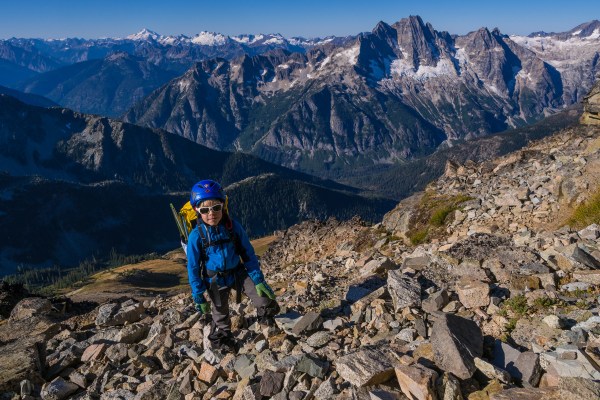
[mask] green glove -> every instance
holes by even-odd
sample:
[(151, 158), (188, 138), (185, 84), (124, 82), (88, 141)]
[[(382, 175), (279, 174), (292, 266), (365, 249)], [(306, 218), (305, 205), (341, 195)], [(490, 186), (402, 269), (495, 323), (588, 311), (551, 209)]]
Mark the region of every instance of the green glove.
[(211, 309), (210, 305), (208, 302), (204, 302), (202, 303), (195, 303), (195, 307), (198, 312), (205, 315), (210, 313)]
[(257, 294), (262, 297), (267, 297), (272, 300), (275, 300), (276, 297), (273, 291), (270, 287), (266, 282), (261, 282), (255, 286), (256, 288)]

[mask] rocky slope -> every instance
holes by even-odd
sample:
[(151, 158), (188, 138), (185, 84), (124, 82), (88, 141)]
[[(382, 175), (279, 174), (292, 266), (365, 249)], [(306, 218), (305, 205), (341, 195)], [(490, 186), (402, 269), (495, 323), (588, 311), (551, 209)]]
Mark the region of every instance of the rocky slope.
[[(393, 163), (431, 152), (443, 142), (476, 137), (531, 123), (580, 100), (591, 87), (598, 71), (597, 56), (591, 51), (600, 39), (591, 34), (581, 39), (586, 46), (583, 52), (564, 51), (560, 54), (572, 67), (564, 70), (554, 66), (540, 54), (496, 30), (483, 29), (458, 37), (436, 30), (419, 17), (411, 16), (391, 25), (381, 22), (371, 31), (342, 46), (317, 47), (303, 54), (277, 51), (252, 57), (248, 55), (234, 60), (214, 59), (197, 64), (183, 75), (153, 93), (126, 114), (126, 120), (151, 127), (160, 127), (212, 148), (243, 150), (277, 163), (324, 176), (336, 172), (349, 175), (358, 167)], [(576, 67), (580, 74), (568, 75)]]
[[(357, 219), (348, 221), (304, 222), (283, 232), (261, 260), (283, 308), (273, 327), (257, 325), (247, 300), (231, 308), (234, 330), (240, 349), (234, 354), (222, 354), (206, 343), (207, 323), (193, 310), (188, 293), (141, 302), (131, 299), (107, 302), (90, 311), (85, 305), (63, 303), (62, 309), (44, 299), (24, 299), (13, 309), (8, 320), (1, 324), (0, 389), (21, 394), (24, 398), (223, 399), (374, 399), (403, 398), (432, 399), (594, 399), (600, 397), (600, 321), (598, 299), (600, 284), (600, 226), (593, 224), (576, 230), (563, 225), (571, 207), (588, 199), (600, 186), (600, 129), (594, 125), (569, 129), (492, 162), (448, 165), (445, 175), (386, 215), (383, 222), (372, 226)], [(17, 332), (31, 332), (25, 339)], [(420, 237), (421, 245), (410, 243)]]

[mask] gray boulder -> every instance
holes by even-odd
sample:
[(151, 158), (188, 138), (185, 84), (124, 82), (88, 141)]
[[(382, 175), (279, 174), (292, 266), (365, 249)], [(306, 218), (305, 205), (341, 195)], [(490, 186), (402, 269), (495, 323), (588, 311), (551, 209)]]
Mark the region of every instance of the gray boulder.
[(103, 304), (99, 309), (96, 321), (96, 326), (104, 327), (122, 325), (126, 323), (131, 323), (136, 322), (142, 319), (145, 310), (142, 304), (132, 300), (128, 300), (122, 304), (114, 303)]
[(398, 270), (391, 270), (388, 272), (387, 287), (388, 291), (391, 295), (394, 306), (394, 312), (398, 312), (407, 307), (421, 307), (421, 288), (418, 282), (414, 279), (409, 277)]
[(474, 321), (450, 314), (442, 314), (436, 321), (433, 326), (430, 340), (433, 348), (436, 365), (446, 372), (449, 372), (462, 379), (467, 379), (471, 377), (476, 369), (474, 361), (474, 357), (481, 357), (483, 352), (483, 338), (481, 330)]
[(385, 382), (395, 375), (394, 367), (395, 359), (390, 351), (384, 348), (376, 348), (374, 349), (366, 349), (355, 352), (339, 358), (335, 362), (336, 369), (339, 375), (345, 380), (358, 387), (373, 385)]
[(43, 359), (39, 349), (42, 344), (34, 339), (14, 342), (2, 346), (2, 351), (0, 351), (0, 392), (18, 390), (20, 382), (25, 379), (37, 384), (41, 384), (45, 382), (42, 377)]
[(61, 377), (58, 377), (51, 382), (46, 384), (42, 388), (41, 392), (41, 396), (43, 400), (60, 400), (68, 398), (72, 394), (79, 390), (79, 386), (75, 384), (65, 380)]

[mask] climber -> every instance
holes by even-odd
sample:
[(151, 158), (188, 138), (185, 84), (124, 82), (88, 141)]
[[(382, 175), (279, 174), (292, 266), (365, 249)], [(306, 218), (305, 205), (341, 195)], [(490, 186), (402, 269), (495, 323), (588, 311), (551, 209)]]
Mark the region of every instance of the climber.
[(274, 292), (267, 283), (261, 270), (258, 259), (245, 231), (238, 222), (230, 218), (227, 207), (228, 199), (219, 183), (211, 180), (202, 180), (193, 186), (190, 197), (190, 203), (199, 216), (197, 225), (189, 235), (187, 246), (188, 276), (195, 308), (202, 314), (211, 314), (211, 306), (206, 300), (204, 294), (207, 293), (212, 305), (212, 328), (209, 337), (212, 346), (226, 351), (235, 351), (235, 344), (231, 331), (231, 322), (229, 314), (229, 296), (231, 289), (236, 290), (236, 301), (240, 301), (242, 291), (248, 296), (256, 308), (259, 322), (272, 324), (273, 318), (279, 311)]

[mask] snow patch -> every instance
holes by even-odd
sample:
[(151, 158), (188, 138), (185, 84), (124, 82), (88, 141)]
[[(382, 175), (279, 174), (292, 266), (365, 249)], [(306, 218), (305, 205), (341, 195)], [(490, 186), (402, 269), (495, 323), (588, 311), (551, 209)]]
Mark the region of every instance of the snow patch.
[(456, 48), (455, 55), (456, 60), (458, 61), (458, 65), (461, 70), (468, 66), (468, 58), (467, 54), (463, 48)]
[(185, 92), (191, 85), (191, 81), (187, 79), (180, 79), (177, 83), (177, 85), (180, 91)]
[(427, 66), (421, 65), (415, 72), (413, 65), (408, 63), (402, 59), (397, 59), (391, 62), (391, 74), (400, 77), (407, 77), (415, 79), (419, 81), (425, 81), (432, 78), (444, 76), (456, 75), (456, 71), (451, 60), (446, 59), (442, 59), (438, 61), (437, 65), (433, 66)]
[(231, 37), (231, 39), (239, 43), (249, 43), (250, 39), (248, 36), (237, 36), (235, 37)]
[[(263, 40), (266, 36), (263, 34), (259, 34), (257, 35), (241, 35), (236, 37), (232, 37), (231, 39), (239, 43), (246, 44), (254, 44)], [(276, 35), (269, 39), (264, 43), (266, 43), (272, 40), (274, 40), (275, 41), (270, 43), (277, 43), (276, 41), (281, 39), (283, 43), (284, 38), (279, 35)]]
[(225, 45), (227, 41), (227, 37), (221, 34), (204, 31), (198, 34), (192, 38), (191, 42), (195, 44), (209, 46)]
[(264, 44), (279, 44), (281, 45), (285, 43), (284, 39), (280, 37), (274, 37), (270, 39), (269, 39), (264, 42)]
[(178, 38), (170, 36), (169, 36), (159, 40), (160, 43), (164, 45), (173, 45), (177, 43), (178, 42)]
[(497, 95), (499, 96), (503, 96), (503, 94), (495, 85), (486, 83), (485, 86), (488, 90), (488, 91), (492, 92)]
[(331, 56), (327, 56), (320, 64), (319, 68), (321, 68), (325, 66), (330, 63), (332, 59)]
[(579, 30), (577, 31), (572, 33), (571, 35), (574, 36), (579, 35), (582, 31), (583, 30)]
[[(345, 59), (346, 62), (351, 65), (355, 65), (357, 62), (358, 56), (360, 51), (359, 46), (355, 46), (340, 52), (335, 55), (336, 58), (340, 58)], [(323, 63), (321, 66), (325, 65)]]

